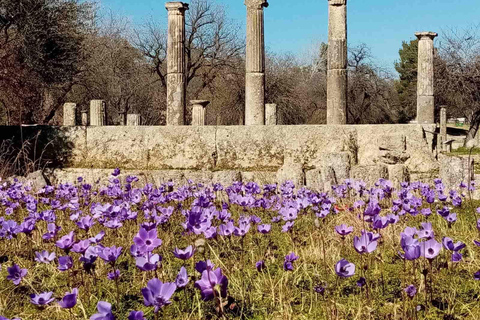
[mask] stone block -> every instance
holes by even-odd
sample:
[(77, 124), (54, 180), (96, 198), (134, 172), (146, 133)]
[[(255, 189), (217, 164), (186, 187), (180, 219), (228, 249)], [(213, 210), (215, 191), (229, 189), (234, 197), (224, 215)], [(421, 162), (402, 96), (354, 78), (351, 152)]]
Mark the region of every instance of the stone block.
[(408, 170), (406, 166), (401, 164), (396, 164), (398, 165), (389, 165), (388, 168), (388, 178), (393, 184), (396, 189), (399, 189), (402, 182), (410, 182), (410, 175)]
[(316, 169), (306, 170), (305, 175), (306, 187), (312, 190), (317, 191), (323, 191), (324, 186), (322, 174), (321, 169), (315, 168)]
[(365, 181), (367, 184), (367, 186), (373, 186), (380, 178), (387, 179), (389, 178), (389, 174), (387, 165), (382, 164), (378, 164), (376, 165), (369, 165), (363, 166), (361, 165), (352, 167), (350, 174), (352, 179)]
[(34, 191), (38, 191), (44, 187), (48, 185), (47, 181), (41, 170), (37, 170), (37, 171), (30, 173), (26, 176), (26, 182), (31, 184), (32, 188)]
[(276, 179), (279, 184), (281, 184), (286, 181), (292, 181), (298, 189), (299, 188), (305, 185), (305, 175), (302, 164), (297, 163), (293, 163), (291, 164), (286, 164), (280, 168), (277, 172)]
[(233, 182), (238, 181), (242, 181), (242, 176), (240, 171), (234, 171), (228, 170), (230, 171), (217, 171), (213, 172), (213, 177), (212, 182), (215, 183), (219, 183), (223, 185), (224, 186), (228, 186), (232, 184)]
[(272, 171), (248, 171), (246, 172), (241, 172), (242, 180), (242, 182), (246, 183), (249, 182), (254, 182), (262, 186), (266, 184), (272, 184), (277, 183), (277, 173)]
[(470, 163), (468, 157), (464, 157), (450, 156), (440, 155), (439, 160), (440, 164), (439, 177), (443, 182), (448, 191), (450, 189), (458, 189), (460, 183), (464, 182), (468, 184), (468, 183), (474, 179), (474, 160), (470, 158)]

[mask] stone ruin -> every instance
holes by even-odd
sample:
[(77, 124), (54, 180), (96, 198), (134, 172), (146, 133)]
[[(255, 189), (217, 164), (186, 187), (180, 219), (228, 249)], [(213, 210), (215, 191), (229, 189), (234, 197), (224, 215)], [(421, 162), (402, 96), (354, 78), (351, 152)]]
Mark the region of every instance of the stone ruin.
[(415, 34), (419, 38), (418, 63), (417, 118), (414, 124), (370, 125), (346, 125), (347, 119), (347, 0), (328, 0), (329, 13), (327, 91), (327, 125), (282, 126), (277, 116), (277, 104), (265, 103), (265, 73), (264, 8), (268, 7), (268, 0), (245, 0), (247, 15), (246, 54), (245, 113), (244, 126), (205, 126), (205, 116), (209, 102), (204, 100), (192, 100), (192, 126), (185, 126), (186, 95), (185, 56), (185, 13), (189, 5), (181, 2), (167, 2), (168, 18), (167, 79), (167, 126), (141, 126), (140, 114), (127, 114), (127, 126), (106, 126), (105, 101), (91, 100), (89, 120), (86, 111), (82, 111), (81, 126), (76, 126), (76, 103), (64, 104), (64, 126), (55, 128), (70, 150), (62, 168), (50, 168), (44, 172), (52, 182), (74, 182), (79, 175), (91, 182), (108, 178), (112, 168), (120, 167), (124, 175), (135, 174), (144, 178), (146, 182), (159, 183), (171, 180), (182, 183), (190, 179), (197, 181), (230, 183), (237, 180), (254, 181), (262, 184), (293, 180), (297, 186), (305, 185), (313, 189), (326, 190), (348, 178), (363, 179), (372, 184), (380, 178), (390, 179), (397, 185), (403, 181), (424, 180), (442, 177), (448, 187), (473, 180), (473, 162), (458, 157), (448, 157), (438, 152), (447, 150), (446, 109), (441, 109), (440, 134), (436, 132), (434, 116), (433, 59), (434, 52), (433, 39), (438, 35), (433, 32), (419, 32)]

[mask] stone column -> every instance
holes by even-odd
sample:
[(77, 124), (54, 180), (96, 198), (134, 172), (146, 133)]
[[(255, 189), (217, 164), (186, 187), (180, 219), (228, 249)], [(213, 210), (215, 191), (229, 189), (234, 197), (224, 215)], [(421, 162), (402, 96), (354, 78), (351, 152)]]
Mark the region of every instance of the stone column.
[(93, 126), (104, 126), (105, 124), (106, 117), (105, 116), (105, 102), (102, 100), (91, 100), (90, 103), (90, 125)]
[(192, 105), (192, 126), (204, 126), (205, 124), (205, 110), (206, 106), (211, 102), (204, 100), (191, 100), (190, 102)]
[(265, 124), (268, 125), (277, 125), (277, 105), (275, 104), (266, 104), (265, 107)]
[(63, 106), (63, 125), (66, 126), (75, 126), (76, 124), (76, 104), (74, 103), (65, 103)]
[(437, 35), (437, 33), (431, 32), (418, 32), (414, 34), (419, 39), (418, 46), (418, 63), (417, 86), (417, 123), (421, 124), (426, 123), (434, 123), (434, 74), (433, 65), (434, 51), (433, 40)]
[(445, 151), (446, 147), (445, 143), (447, 140), (447, 113), (446, 106), (441, 106), (440, 109), (440, 129), (439, 142), (441, 147), (439, 148), (440, 152), (441, 150)]
[(141, 123), (141, 115), (139, 114), (127, 114), (127, 126), (139, 126)]
[(168, 29), (167, 52), (167, 117), (166, 121), (167, 125), (185, 125), (186, 92), (185, 37), (185, 11), (188, 10), (188, 4), (181, 2), (166, 2), (166, 8), (168, 11)]
[(88, 124), (88, 110), (82, 110), (81, 113), (81, 118), (82, 126), (87, 126)]
[(347, 0), (328, 0), (329, 4), (328, 46), (327, 89), (327, 124), (347, 124)]
[(246, 75), (245, 98), (245, 125), (265, 125), (265, 56), (264, 33), (264, 13), (263, 8), (268, 6), (267, 0), (245, 0), (245, 4), (247, 8), (247, 25), (246, 48)]

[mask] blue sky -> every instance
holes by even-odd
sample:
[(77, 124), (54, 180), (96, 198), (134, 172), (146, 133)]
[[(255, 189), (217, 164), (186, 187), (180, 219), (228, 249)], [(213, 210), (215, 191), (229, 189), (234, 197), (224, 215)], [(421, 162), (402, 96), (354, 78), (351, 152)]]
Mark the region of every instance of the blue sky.
[[(480, 0), (348, 0), (348, 39), (350, 46), (365, 43), (370, 47), (376, 63), (393, 71), (393, 62), (398, 59), (398, 51), (403, 40), (414, 39), (415, 31), (434, 31), (440, 33), (436, 41), (442, 41), (442, 30), (446, 31), (452, 28), (460, 30), (476, 25), (480, 25)], [(327, 40), (328, 20), (328, 7), (327, 0), (269, 0), (269, 7), (265, 9), (265, 39), (267, 48), (271, 51), (279, 53), (291, 53), (303, 55), (316, 43)], [(110, 9), (120, 15), (125, 16), (134, 24), (141, 24), (143, 20), (153, 18), (166, 22), (166, 11), (162, 0), (99, 0), (103, 9)], [(245, 11), (244, 0), (212, 0), (225, 6), (229, 16), (245, 27)]]

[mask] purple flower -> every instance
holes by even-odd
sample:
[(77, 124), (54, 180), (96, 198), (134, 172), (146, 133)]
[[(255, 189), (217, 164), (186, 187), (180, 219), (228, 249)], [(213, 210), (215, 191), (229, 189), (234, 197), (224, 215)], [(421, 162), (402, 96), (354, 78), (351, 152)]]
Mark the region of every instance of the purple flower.
[(285, 271), (293, 271), (293, 262), (297, 260), (298, 260), (299, 256), (295, 255), (295, 253), (294, 252), (290, 252), (289, 254), (285, 256), (283, 267)]
[(220, 287), (220, 293), (222, 297), (226, 297), (227, 295), (228, 279), (223, 274), (220, 268), (214, 270), (208, 269), (204, 270), (202, 273), (201, 279), (195, 282), (195, 287), (201, 291), (201, 296), (204, 301), (208, 301), (213, 299), (215, 295), (213, 290), (216, 290), (216, 286), (219, 285)]
[(413, 260), (418, 259), (421, 255), (421, 247), (418, 241), (419, 240), (414, 239), (413, 236), (403, 234), (401, 240), (401, 246), (405, 253), (402, 257), (407, 260)]
[(418, 237), (421, 239), (430, 239), (434, 237), (434, 231), (432, 227), (432, 224), (428, 222), (423, 222), (422, 224), (421, 222), (422, 228), (422, 229), (418, 231), (417, 232)]
[(244, 236), (247, 234), (251, 226), (250, 223), (243, 223), (239, 221), (239, 227), (235, 227), (234, 231), (234, 235), (243, 237)]
[(50, 303), (55, 299), (53, 297), (52, 299), (53, 292), (43, 292), (45, 293), (35, 294), (31, 294), (30, 297), (31, 298), (30, 302), (33, 304), (40, 306), (44, 306)]
[(101, 231), (95, 236), (88, 239), (92, 244), (99, 244), (103, 239), (105, 235), (105, 233), (103, 230)]
[(361, 237), (355, 236), (353, 240), (355, 250), (360, 254), (373, 252), (377, 247), (377, 242), (376, 240), (372, 240), (373, 238), (373, 234), (363, 231)]
[(119, 279), (121, 274), (120, 275), (120, 270), (116, 269), (114, 272), (110, 272), (107, 274), (107, 278), (110, 280), (115, 280)]
[(145, 228), (141, 227), (139, 232), (133, 239), (135, 243), (139, 248), (139, 249), (144, 251), (145, 252), (151, 252), (156, 248), (162, 244), (162, 240), (158, 239), (157, 236), (157, 229), (155, 228), (148, 231)]
[(113, 314), (112, 313), (112, 307), (110, 303), (102, 301), (97, 302), (97, 309), (98, 313), (95, 314), (90, 317), (90, 320), (115, 320), (115, 318)]
[(474, 240), (473, 241), (473, 242), (475, 245), (480, 247), (480, 241)]
[(120, 175), (120, 170), (119, 168), (115, 168), (113, 172), (112, 171), (112, 176), (116, 177), (116, 176)]
[(466, 247), (466, 245), (462, 242), (459, 241), (454, 244), (453, 240), (452, 239), (448, 237), (444, 237), (442, 240), (443, 245), (445, 248), (446, 249), (452, 251), (458, 251)]
[(12, 267), (8, 267), (7, 270), (8, 273), (7, 280), (11, 280), (17, 286), (26, 275), (27, 273), (27, 269), (22, 269), (16, 264), (15, 263)]
[(73, 261), (71, 257), (69, 256), (61, 256), (63, 257), (59, 257), (58, 262), (59, 263), (58, 270), (63, 271), (69, 270), (73, 265)]
[(186, 286), (188, 284), (189, 280), (186, 268), (182, 266), (176, 278), (175, 283), (177, 287), (182, 288)]
[(256, 266), (257, 271), (261, 272), (261, 271), (265, 269), (266, 267), (264, 260), (261, 260), (257, 261), (255, 266)]
[(218, 232), (220, 236), (231, 236), (235, 230), (235, 227), (232, 221), (229, 221), (225, 224), (221, 224), (219, 227), (219, 232)]
[(355, 273), (355, 265), (352, 263), (351, 263), (344, 259), (342, 259), (336, 263), (335, 270), (336, 274), (341, 277), (350, 277), (354, 275)]
[(423, 256), (428, 259), (434, 259), (440, 252), (442, 247), (443, 246), (434, 239), (429, 239), (431, 240), (426, 241), (420, 245), (421, 247), (422, 256)]
[(342, 225), (335, 226), (335, 231), (340, 235), (343, 237), (344, 237), (352, 232), (353, 232), (354, 229), (353, 226), (348, 226), (345, 224), (340, 224)]
[(112, 247), (108, 247), (100, 248), (98, 251), (98, 256), (102, 259), (107, 263), (109, 263), (114, 264), (120, 255), (123, 247), (119, 247), (113, 246)]
[(195, 249), (190, 245), (183, 250), (176, 248), (175, 249), (173, 252), (175, 257), (182, 260), (187, 260), (191, 258), (195, 252)]
[(61, 308), (67, 309), (71, 309), (72, 308), (77, 304), (78, 290), (77, 288), (73, 288), (71, 292), (66, 292), (63, 298), (57, 303), (59, 304)]
[(68, 253), (68, 252), (73, 245), (74, 243), (74, 233), (72, 230), (70, 233), (62, 237), (56, 242), (56, 246), (62, 249)]
[(262, 225), (258, 225), (257, 228), (258, 232), (263, 233), (261, 234), (266, 234), (270, 232), (271, 228), (271, 225), (269, 224), (260, 224)]
[(362, 287), (366, 285), (366, 279), (364, 277), (360, 277), (356, 284), (357, 286), (361, 288)]
[(315, 285), (313, 289), (314, 289), (315, 292), (323, 295), (326, 289), (326, 285), (322, 285), (318, 284), (319, 285)]
[(474, 274), (474, 280), (478, 280), (476, 281), (480, 280), (480, 270), (478, 271)]
[(199, 273), (203, 273), (203, 271), (207, 270), (211, 270), (214, 268), (214, 264), (209, 260), (205, 261), (201, 261), (197, 262), (195, 266), (195, 270), (199, 272)]
[(171, 303), (170, 299), (175, 291), (177, 286), (173, 283), (162, 283), (159, 279), (155, 278), (149, 281), (146, 288), (142, 288), (141, 291), (144, 298), (144, 302), (145, 306), (154, 306), (154, 312), (157, 313), (159, 309)]
[(147, 320), (144, 317), (144, 313), (141, 311), (131, 311), (127, 319), (130, 320)]
[(35, 261), (40, 262), (38, 263), (43, 263), (47, 264), (51, 262), (55, 259), (56, 255), (54, 252), (50, 253), (48, 251), (44, 250), (40, 252), (35, 252)]
[(404, 289), (404, 290), (409, 297), (412, 298), (416, 295), (417, 291), (416, 287), (413, 285), (409, 285), (409, 286)]
[(78, 242), (73, 245), (71, 250), (74, 252), (78, 253), (82, 253), (83, 254), (90, 246), (90, 241), (88, 240), (83, 240)]
[(383, 229), (387, 227), (389, 223), (389, 218), (387, 217), (382, 217), (378, 215), (373, 218), (373, 220), (372, 225), (374, 229)]
[(143, 256), (138, 257), (134, 260), (136, 260), (136, 265), (140, 270), (145, 271), (149, 271), (156, 270), (157, 268), (157, 264), (161, 261), (161, 257), (157, 254), (152, 254), (154, 255), (147, 254), (147, 257)]
[(282, 227), (282, 232), (286, 233), (287, 232), (288, 232), (293, 228), (294, 224), (295, 221), (287, 221)]

